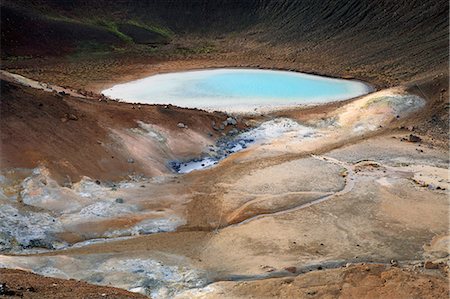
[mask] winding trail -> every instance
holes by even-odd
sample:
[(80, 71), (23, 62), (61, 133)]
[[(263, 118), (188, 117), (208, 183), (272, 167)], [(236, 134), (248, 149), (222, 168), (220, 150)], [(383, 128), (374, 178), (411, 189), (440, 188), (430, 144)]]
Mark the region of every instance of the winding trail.
[[(271, 213), (266, 213), (257, 215), (246, 219), (240, 222), (228, 225), (225, 227), (223, 229), (237, 226), (251, 222), (255, 220), (270, 216), (277, 216), (307, 208), (314, 205), (327, 201), (337, 196), (343, 195), (349, 192), (353, 189), (355, 182), (355, 174), (352, 168), (352, 165), (350, 164), (330, 157), (324, 156), (311, 155), (311, 157), (325, 162), (329, 162), (345, 168), (347, 172), (344, 188), (334, 193), (323, 196), (317, 199), (307, 203), (288, 209)], [(243, 206), (238, 209), (239, 211)], [(244, 204), (247, 205), (248, 203)]]

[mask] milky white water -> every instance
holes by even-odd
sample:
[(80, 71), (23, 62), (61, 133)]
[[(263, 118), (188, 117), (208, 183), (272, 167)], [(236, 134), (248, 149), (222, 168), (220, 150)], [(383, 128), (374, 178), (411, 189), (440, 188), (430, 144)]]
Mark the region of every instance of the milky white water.
[(106, 96), (127, 102), (153, 104), (170, 104), (182, 107), (231, 112), (251, 112), (262, 109), (272, 109), (300, 105), (322, 103), (332, 101), (343, 100), (366, 94), (371, 91), (371, 87), (359, 81), (330, 78), (294, 72), (253, 69), (228, 69), (224, 68), (161, 74), (122, 84), (116, 85), (101, 92)]

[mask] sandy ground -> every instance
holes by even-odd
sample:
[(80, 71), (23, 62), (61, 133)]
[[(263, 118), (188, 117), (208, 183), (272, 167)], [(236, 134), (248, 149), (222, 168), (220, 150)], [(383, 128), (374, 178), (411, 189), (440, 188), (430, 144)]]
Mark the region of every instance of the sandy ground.
[[(215, 140), (206, 134), (211, 128), (211, 121), (225, 119), (225, 115), (170, 107), (168, 116), (164, 107), (142, 105), (139, 110), (123, 103), (87, 101), (67, 96), (55, 106), (47, 91), (36, 91), (10, 83), (10, 99), (21, 99), (27, 93), (33, 99), (39, 123), (51, 133), (66, 124), (59, 119), (67, 111), (80, 115), (79, 120), (67, 121), (69, 125), (79, 126), (56, 132), (69, 139), (82, 136), (100, 148), (89, 152), (96, 161), (112, 155), (104, 149), (112, 150), (121, 162), (108, 167), (129, 171), (127, 167), (139, 165), (146, 176), (120, 182), (110, 177), (99, 184), (94, 180), (111, 170), (91, 166), (89, 160), (72, 172), (92, 176), (64, 187), (56, 174), (63, 176), (68, 170), (48, 163), (37, 172), (31, 173), (37, 159), (67, 156), (69, 149), (71, 160), (65, 165), (77, 165), (77, 159), (85, 152), (71, 143), (69, 147), (35, 150), (25, 158), (14, 153), (19, 144), (36, 149), (40, 140), (12, 137), (23, 129), (22, 114), (14, 105), (8, 106), (7, 135), (15, 142), (4, 146), (8, 150), (1, 155), (10, 172), (4, 174), (2, 206), (15, 210), (5, 210), (4, 217), (12, 227), (17, 227), (17, 214), (22, 222), (34, 220), (31, 227), (44, 236), (52, 236), (55, 250), (32, 251), (43, 245), (34, 240), (29, 247), (10, 252), (27, 253), (19, 256), (5, 254), (0, 256), (0, 267), (26, 269), (46, 276), (77, 279), (100, 285), (114, 286), (155, 297), (189, 296), (194, 297), (244, 297), (268, 294), (290, 297), (313, 296), (374, 297), (391, 293), (393, 298), (446, 296), (448, 289), (448, 219), (449, 198), (448, 151), (441, 141), (408, 126), (427, 126), (422, 117), (434, 109), (436, 103), (411, 92), (408, 86), (399, 86), (350, 101), (305, 109), (297, 109), (241, 120), (256, 125), (281, 116), (308, 128), (310, 135), (300, 134), (296, 126), (229, 157), (210, 169), (179, 175), (168, 172), (163, 163), (172, 157), (195, 156)], [(341, 268), (348, 263), (388, 263), (399, 261), (405, 269), (376, 265)], [(437, 85), (432, 89), (423, 89), (438, 101), (442, 89)], [(163, 222), (150, 222), (156, 219), (167, 222), (172, 216), (178, 219), (165, 231)], [(410, 134), (420, 134), (421, 142), (409, 142)], [(189, 125), (187, 130), (176, 127), (180, 120)], [(135, 163), (126, 162), (131, 157)]]
[[(220, 282), (212, 284), (202, 290), (188, 291), (176, 297), (178, 298), (399, 298), (438, 298), (445, 295), (447, 287), (446, 280), (430, 273), (425, 273), (376, 264), (363, 264), (361, 265), (352, 265), (339, 269), (316, 271), (297, 276), (282, 278), (267, 279), (256, 281), (232, 282)], [(398, 288), (400, 283), (402, 287)]]

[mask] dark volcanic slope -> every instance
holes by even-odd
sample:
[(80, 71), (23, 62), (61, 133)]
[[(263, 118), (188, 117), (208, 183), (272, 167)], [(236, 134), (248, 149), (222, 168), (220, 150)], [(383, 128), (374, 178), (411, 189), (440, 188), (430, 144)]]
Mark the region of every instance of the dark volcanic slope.
[[(294, 62), (318, 61), (324, 64), (333, 64), (336, 68), (349, 69), (369, 70), (402, 80), (410, 79), (414, 75), (436, 69), (447, 70), (448, 54), (448, 0), (421, 1), (363, 0), (340, 1), (336, 0), (321, 1), (309, 0), (296, 1), (270, 0), (249, 1), (231, 0), (156, 0), (138, 1), (126, 0), (118, 1), (96, 0), (87, 1), (79, 0), (66, 1), (52, 0), (3, 0), (2, 5), (2, 55), (43, 55), (69, 52), (94, 42), (96, 47), (120, 43), (125, 44), (130, 42), (165, 43), (169, 37), (176, 41), (178, 37), (207, 36), (213, 39), (241, 38), (253, 45), (254, 54), (270, 54)], [(129, 37), (129, 22), (141, 24), (135, 31), (145, 35), (144, 29), (150, 31), (144, 39)], [(243, 48), (235, 47), (234, 51), (243, 52)], [(34, 15), (33, 23), (28, 20)], [(24, 15), (28, 16), (24, 22)]]

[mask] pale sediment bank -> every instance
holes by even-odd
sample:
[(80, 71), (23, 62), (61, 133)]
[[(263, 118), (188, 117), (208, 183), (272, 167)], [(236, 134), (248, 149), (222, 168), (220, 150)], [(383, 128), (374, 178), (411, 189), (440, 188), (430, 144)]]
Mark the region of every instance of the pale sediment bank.
[(220, 69), (197, 70), (173, 73), (159, 74), (131, 82), (116, 85), (101, 92), (106, 96), (132, 103), (149, 104), (176, 105), (181, 107), (205, 109), (211, 111), (218, 110), (233, 113), (253, 114), (303, 105), (321, 104), (326, 102), (344, 100), (360, 96), (373, 91), (372, 87), (359, 81), (330, 78), (294, 72), (257, 69), (224, 68)]

